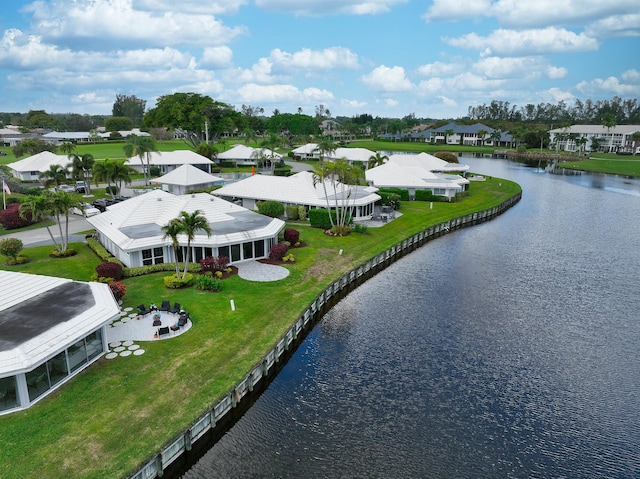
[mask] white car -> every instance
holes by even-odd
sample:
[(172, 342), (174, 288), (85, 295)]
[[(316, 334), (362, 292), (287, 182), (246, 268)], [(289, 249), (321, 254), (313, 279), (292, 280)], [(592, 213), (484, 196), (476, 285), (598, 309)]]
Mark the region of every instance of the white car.
[(75, 189), (68, 185), (64, 184), (57, 187), (57, 190), (62, 191), (64, 191), (70, 193), (74, 193), (75, 191)]
[(82, 208), (74, 207), (69, 211), (73, 214), (80, 215), (87, 217), (90, 217), (95, 215), (100, 214), (101, 211), (97, 208), (88, 203), (83, 203)]

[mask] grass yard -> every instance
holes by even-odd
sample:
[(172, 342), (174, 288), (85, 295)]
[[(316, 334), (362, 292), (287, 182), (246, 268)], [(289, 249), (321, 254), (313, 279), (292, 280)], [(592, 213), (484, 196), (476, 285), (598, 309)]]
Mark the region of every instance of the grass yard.
[(635, 177), (640, 177), (640, 158), (629, 156), (628, 159), (592, 159), (575, 162), (562, 162), (557, 165), (563, 168), (578, 170), (601, 173), (612, 174)]
[[(168, 290), (162, 285), (162, 273), (124, 280), (127, 290), (124, 306), (168, 300), (181, 303), (191, 314), (193, 325), (190, 331), (170, 340), (140, 343), (146, 354), (111, 360), (101, 359), (73, 380), (29, 410), (0, 417), (0, 478), (115, 478), (125, 476), (149, 458), (232, 388), (268, 351), (320, 291), (346, 271), (412, 234), (450, 218), (493, 207), (521, 191), (517, 184), (504, 180), (492, 179), (485, 182), (472, 182), (469, 196), (457, 203), (436, 203), (429, 210), (429, 203), (415, 202), (403, 203), (400, 217), (381, 228), (370, 228), (366, 234), (355, 234), (341, 238), (328, 237), (319, 230), (296, 225), (307, 247), (292, 250), (297, 263), (287, 265), (291, 275), (283, 280), (269, 283), (249, 282), (235, 276), (224, 280), (221, 293), (207, 293), (196, 289)], [(83, 244), (75, 244), (78, 255), (65, 259), (48, 259), (49, 247), (27, 248), (25, 252), (33, 262), (10, 270), (51, 274), (87, 281), (99, 261)], [(229, 310), (233, 298), (237, 311)]]

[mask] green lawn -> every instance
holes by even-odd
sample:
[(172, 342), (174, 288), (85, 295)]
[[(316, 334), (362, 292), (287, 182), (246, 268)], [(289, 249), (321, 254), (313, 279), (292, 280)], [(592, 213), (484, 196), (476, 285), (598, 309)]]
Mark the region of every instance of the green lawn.
[[(306, 247), (293, 250), (297, 262), (287, 266), (291, 273), (285, 280), (269, 283), (249, 282), (235, 276), (223, 281), (223, 290), (218, 293), (206, 293), (196, 289), (166, 290), (162, 283), (162, 273), (126, 280), (125, 306), (168, 300), (181, 303), (191, 314), (194, 328), (172, 340), (144, 343), (145, 355), (99, 361), (30, 410), (0, 417), (0, 478), (112, 478), (124, 476), (150, 457), (231, 389), (265, 354), (322, 289), (345, 272), (412, 234), (445, 220), (495, 206), (520, 191), (519, 186), (509, 181), (495, 179), (471, 184), (470, 196), (457, 203), (434, 203), (432, 211), (428, 203), (414, 202), (402, 204), (402, 216), (381, 228), (371, 228), (367, 234), (355, 234), (342, 238), (328, 237), (319, 230), (297, 225)], [(88, 280), (99, 261), (83, 244), (76, 244), (79, 255), (65, 259), (47, 259), (47, 247), (25, 249), (33, 262), (10, 270), (35, 272)], [(233, 298), (237, 311), (229, 310)]]
[(617, 157), (622, 159), (592, 159), (575, 162), (561, 162), (558, 166), (569, 169), (611, 174), (636, 177), (640, 177), (640, 158), (631, 156), (627, 157)]

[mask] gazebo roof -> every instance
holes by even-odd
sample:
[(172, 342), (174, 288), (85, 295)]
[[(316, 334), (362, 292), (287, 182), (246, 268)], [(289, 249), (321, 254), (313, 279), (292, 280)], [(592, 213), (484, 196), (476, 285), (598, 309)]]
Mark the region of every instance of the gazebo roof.
[(210, 174), (190, 164), (185, 164), (152, 181), (162, 184), (185, 186), (192, 186), (204, 184), (212, 184), (216, 182), (224, 181), (224, 179)]

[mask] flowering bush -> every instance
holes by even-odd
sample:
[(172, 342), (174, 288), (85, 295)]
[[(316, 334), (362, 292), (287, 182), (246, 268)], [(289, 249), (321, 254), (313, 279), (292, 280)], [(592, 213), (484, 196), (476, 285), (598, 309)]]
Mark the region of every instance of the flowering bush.
[(0, 254), (1, 254), (11, 259), (15, 262), (23, 248), (23, 243), (20, 239), (16, 238), (8, 238), (0, 241)]
[(5, 230), (9, 230), (23, 227), (32, 224), (32, 217), (31, 213), (27, 212), (24, 219), (20, 217), (19, 209), (20, 205), (17, 203), (8, 204), (6, 209), (0, 211), (0, 222)]
[(109, 283), (108, 284), (108, 285), (116, 300), (118, 300), (118, 301), (122, 299), (126, 293), (126, 288), (124, 284), (122, 282), (118, 281), (113, 281)]
[(202, 272), (210, 272), (223, 271), (227, 269), (229, 258), (225, 256), (221, 256), (213, 257), (210, 256), (203, 258), (200, 262)]
[(96, 267), (96, 271), (99, 277), (103, 277), (112, 278), (117, 281), (123, 278), (123, 272), (122, 267), (119, 263), (111, 262), (105, 262), (100, 264)]
[(282, 260), (282, 259), (286, 254), (288, 250), (288, 246), (286, 244), (280, 243), (276, 243), (278, 244), (273, 245), (271, 249), (269, 254), (269, 258), (273, 260)]

